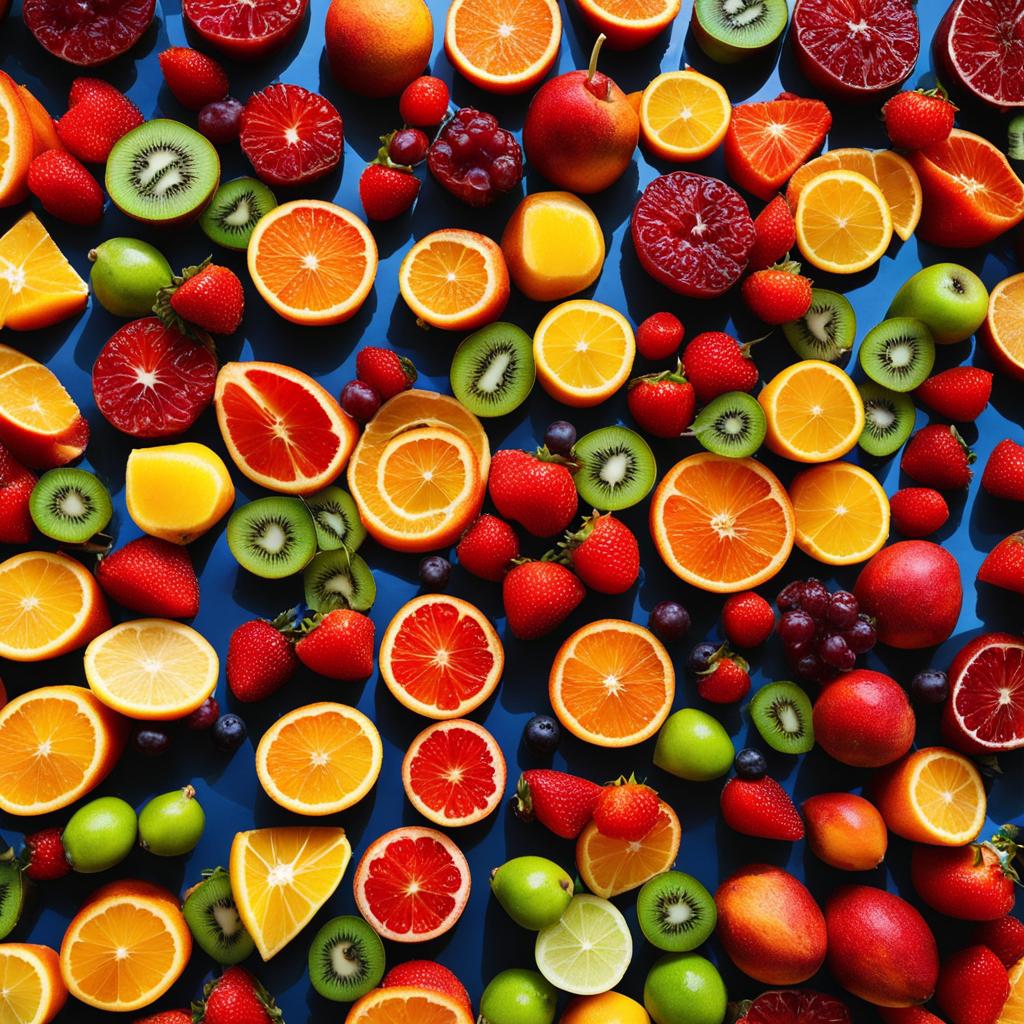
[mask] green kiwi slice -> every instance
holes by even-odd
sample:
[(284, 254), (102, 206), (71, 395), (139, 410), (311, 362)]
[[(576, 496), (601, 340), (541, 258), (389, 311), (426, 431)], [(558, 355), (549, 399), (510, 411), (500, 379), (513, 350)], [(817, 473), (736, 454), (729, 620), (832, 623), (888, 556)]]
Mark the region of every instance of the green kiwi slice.
[(457, 348), (451, 364), (450, 376), (453, 393), (460, 403), (480, 417), (496, 417), (512, 412), (526, 400), (534, 385), (536, 375), (532, 340), (527, 333), (511, 323), (495, 322), (466, 337)]
[(859, 358), (863, 370), (871, 380), (896, 392), (909, 392), (925, 381), (930, 374), (935, 362), (936, 352), (934, 339), (929, 329), (922, 321), (907, 317), (898, 317), (885, 320), (870, 331), (861, 343)]
[(368, 534), (359, 516), (356, 504), (350, 495), (340, 487), (332, 485), (303, 499), (313, 518), (318, 546), (321, 551), (332, 551), (344, 546), (351, 552), (356, 552)]
[(112, 201), (127, 216), (146, 223), (169, 223), (193, 220), (204, 209), (217, 188), (220, 177), (220, 160), (216, 150), (206, 138), (190, 127), (174, 120), (158, 118), (144, 123), (122, 136), (112, 148), (106, 165), (105, 184)]
[(733, 391), (719, 396), (706, 405), (697, 416), (691, 429), (693, 434), (704, 448), (716, 454), (733, 457), (749, 457), (759, 449), (765, 438), (767, 424), (763, 409), (755, 398), (745, 392)]
[(303, 501), (299, 498), (274, 496), (257, 499), (233, 511), (227, 525), (227, 539), (230, 550), (241, 566), (258, 576), (270, 579), (284, 578), (300, 571), (312, 560), (316, 552), (316, 531), (312, 516)]
[(916, 417), (916, 410), (910, 396), (890, 390), (871, 380), (858, 385), (865, 409), (865, 426), (858, 440), (860, 447), (871, 456), (884, 457), (891, 455), (906, 442), (913, 430)]
[(61, 542), (73, 544), (84, 543), (107, 526), (112, 518), (113, 510), (109, 492), (93, 473), (72, 466), (47, 470), (36, 482), (29, 499), (29, 513), (37, 529), (46, 536)]
[(26, 892), (25, 876), (11, 848), (7, 847), (0, 855), (0, 940), (6, 938), (17, 924), (23, 912)]
[(211, 241), (226, 248), (234, 250), (245, 250), (255, 226), (261, 218), (278, 204), (275, 195), (263, 182), (251, 177), (241, 177), (221, 184), (210, 203), (200, 215), (199, 226)]
[(313, 987), (322, 997), (335, 1002), (348, 1003), (357, 1000), (377, 986), (383, 977), (385, 968), (385, 951), (381, 939), (362, 918), (354, 916), (340, 916), (325, 923), (315, 935), (308, 954), (308, 972)]
[(349, 608), (359, 611), (367, 611), (372, 605), (376, 596), (376, 587), (374, 578), (366, 562), (358, 555), (351, 553), (344, 546), (339, 549), (318, 553), (304, 570), (303, 577), (306, 604), (314, 611), (325, 612), (335, 608)]
[(695, 0), (691, 23), (696, 41), (708, 57), (720, 63), (733, 63), (762, 52), (771, 46), (786, 28), (788, 17), (787, 0)]
[(804, 690), (790, 681), (779, 681), (764, 686), (755, 695), (750, 704), (750, 712), (753, 723), (764, 741), (775, 750), (785, 753), (798, 754), (810, 751), (814, 745), (814, 734), (811, 702)]
[(246, 959), (255, 949), (255, 944), (242, 923), (233, 896), (229, 877), (222, 867), (203, 872), (203, 880), (185, 894), (183, 914), (197, 945), (216, 962), (223, 965), (237, 964)]
[(715, 902), (707, 888), (695, 878), (686, 873), (671, 870), (655, 876), (643, 885), (637, 897), (637, 917), (642, 931), (647, 940), (658, 949), (673, 952), (684, 952), (694, 950), (708, 939), (715, 928), (717, 917)]
[(630, 507), (640, 502), (649, 493), (657, 478), (657, 465), (650, 447), (640, 435), (625, 427), (611, 426), (591, 431), (576, 442), (572, 453), (578, 464), (574, 478), (580, 498), (591, 507), (604, 511), (615, 511)]
[(838, 363), (846, 357), (852, 347), (856, 333), (856, 317), (853, 307), (846, 297), (829, 289), (813, 288), (810, 308), (804, 316), (782, 326), (783, 333), (796, 354), (803, 359), (817, 359)]

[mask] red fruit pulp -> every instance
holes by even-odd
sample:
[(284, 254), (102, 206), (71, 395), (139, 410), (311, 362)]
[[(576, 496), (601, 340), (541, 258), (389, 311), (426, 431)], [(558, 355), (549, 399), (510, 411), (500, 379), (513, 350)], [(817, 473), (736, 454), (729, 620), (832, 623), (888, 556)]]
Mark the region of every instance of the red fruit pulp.
[(183, 0), (182, 11), (186, 21), (202, 38), (228, 55), (237, 59), (258, 59), (284, 44), (298, 28), (308, 5), (308, 0), (247, 0), (243, 3), (233, 0)]
[(153, 20), (156, 0), (77, 0), (73, 3), (66, 0), (25, 0), (22, 11), (24, 22), (40, 44), (53, 55), (72, 64), (83, 66), (92, 66), (105, 63), (124, 53), (136, 44)]
[(153, 438), (171, 436), (187, 430), (210, 403), (214, 394), (217, 366), (215, 357), (208, 348), (163, 325), (155, 316), (130, 322), (116, 332), (103, 347), (93, 367), (93, 390), (98, 409), (115, 428), (134, 437)]
[(792, 16), (791, 36), (801, 71), (817, 88), (848, 100), (868, 99), (895, 87), (910, 75), (919, 57), (920, 35), (913, 0), (798, 0)]
[(736, 1024), (850, 1024), (851, 1016), (846, 1006), (837, 998), (810, 990), (782, 990), (765, 992), (755, 998)]

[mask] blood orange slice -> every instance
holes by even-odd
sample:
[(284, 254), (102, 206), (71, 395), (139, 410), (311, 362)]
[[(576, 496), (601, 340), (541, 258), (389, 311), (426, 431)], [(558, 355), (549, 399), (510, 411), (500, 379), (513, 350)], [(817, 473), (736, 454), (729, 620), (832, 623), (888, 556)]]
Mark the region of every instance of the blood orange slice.
[(469, 866), (463, 854), (451, 839), (436, 830), (417, 827), (405, 827), (388, 832), (371, 844), (359, 862), (354, 879), (354, 895), (360, 913), (382, 937), (404, 943), (421, 942), (436, 938), (450, 930), (461, 916), (469, 896), (471, 879)]
[(308, 5), (308, 0), (248, 0), (244, 4), (233, 0), (183, 0), (182, 11), (186, 22), (205, 40), (230, 56), (242, 60), (255, 60), (284, 44), (299, 27)]
[(470, 825), (490, 815), (502, 801), (507, 776), (505, 760), (495, 739), (486, 729), (474, 722), (465, 719), (434, 723), (414, 738), (403, 760), (402, 777), (406, 795), (415, 808), (434, 824), (450, 827)]
[(93, 392), (99, 410), (115, 428), (133, 437), (150, 438), (171, 436), (187, 430), (212, 401), (217, 373), (216, 360), (210, 348), (193, 341), (174, 329), (167, 327), (156, 317), (148, 317), (127, 323), (107, 341), (92, 368)]
[(358, 428), (323, 387), (303, 372), (280, 364), (254, 361), (226, 363), (217, 376), (215, 399), (218, 422), (226, 446), (238, 469), (251, 480), (274, 491), (295, 494), (309, 494), (333, 482), (344, 468), (358, 436)]
[(105, 63), (124, 53), (137, 43), (152, 21), (155, 8), (155, 0), (85, 0), (72, 4), (59, 0), (25, 0), (22, 10), (24, 22), (41, 46), (56, 57), (76, 65), (91, 66)]

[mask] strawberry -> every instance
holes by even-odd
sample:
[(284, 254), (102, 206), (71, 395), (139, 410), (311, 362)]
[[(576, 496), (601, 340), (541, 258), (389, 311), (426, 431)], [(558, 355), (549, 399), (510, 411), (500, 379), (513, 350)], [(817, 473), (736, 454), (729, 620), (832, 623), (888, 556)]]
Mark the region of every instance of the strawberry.
[(884, 1024), (945, 1024), (940, 1019), (922, 1007), (915, 1006), (903, 1008), (878, 1008), (880, 1019)]
[(746, 660), (734, 654), (723, 645), (708, 659), (708, 667), (699, 673), (698, 692), (703, 699), (715, 703), (724, 704), (737, 702), (743, 699), (750, 690), (751, 682)]
[(723, 605), (722, 618), (723, 628), (729, 643), (736, 647), (749, 648), (758, 647), (768, 639), (775, 625), (775, 617), (771, 604), (760, 595), (752, 591), (731, 595)]
[(696, 397), (693, 385), (677, 370), (642, 376), (631, 381), (627, 393), (627, 404), (631, 415), (642, 430), (653, 436), (664, 438), (679, 437), (692, 423), (695, 411)]
[(373, 621), (365, 615), (349, 609), (335, 609), (322, 616), (318, 613), (302, 625), (303, 636), (296, 645), (295, 652), (306, 667), (328, 678), (352, 682), (364, 680), (372, 673), (374, 664), (373, 654), (375, 631)]
[(881, 107), (886, 131), (893, 146), (901, 149), (918, 150), (947, 140), (954, 126), (954, 119), (957, 108), (946, 97), (945, 91), (941, 89), (902, 91), (893, 96)]
[(419, 192), (420, 182), (410, 168), (393, 163), (383, 149), (383, 157), (367, 165), (360, 176), (358, 188), (361, 202), (368, 219), (382, 221), (396, 218), (411, 208)]
[(471, 1014), (472, 1008), (470, 998), (463, 984), (453, 972), (439, 963), (426, 960), (413, 960), (401, 963), (389, 969), (380, 982), (380, 987), (412, 987), (437, 991), (450, 996), (465, 1006)]
[(1019, 594), (1024, 594), (1024, 531), (1018, 531), (1001, 540), (991, 552), (987, 555), (979, 569), (977, 579), (982, 582)]
[(143, 123), (144, 118), (138, 108), (118, 90), (101, 79), (79, 78), (73, 82), (69, 98), (69, 109), (57, 122), (57, 132), (62, 144), (79, 160), (89, 163), (104, 163), (114, 145), (127, 132)]
[(681, 321), (671, 312), (657, 312), (646, 318), (637, 328), (635, 337), (637, 350), (642, 357), (651, 360), (662, 360), (676, 355), (683, 341), (685, 329)]
[(1013, 867), (1013, 859), (1017, 849), (1011, 828), (1007, 827), (985, 842), (962, 847), (914, 846), (911, 859), (911, 880), (920, 899), (930, 907), (948, 916), (963, 920), (993, 920), (1010, 913), (1015, 904), (1017, 875)]
[(82, 226), (89, 226), (98, 223), (102, 216), (104, 195), (97, 181), (83, 165), (70, 153), (63, 150), (52, 149), (44, 152), (34, 158), (29, 167), (27, 181), (28, 189), (40, 202), (46, 212), (71, 224)]
[(741, 290), (742, 296), (749, 309), (760, 319), (770, 325), (781, 325), (798, 319), (804, 315), (810, 307), (812, 299), (812, 281), (800, 273), (800, 264), (790, 261), (758, 270), (744, 280)]
[(638, 541), (633, 532), (619, 519), (612, 515), (595, 512), (585, 519), (579, 531), (568, 533), (560, 545), (563, 550), (560, 559), (572, 568), (587, 587), (599, 593), (620, 594), (629, 589), (638, 579), (640, 563)]
[(199, 584), (187, 548), (154, 537), (142, 536), (100, 559), (96, 569), (96, 578), (105, 594), (120, 605), (142, 615), (166, 618), (191, 618), (198, 614), (200, 602)]
[(970, 943), (984, 945), (993, 951), (1008, 970), (1024, 956), (1024, 922), (1013, 916), (1008, 915), (991, 921), (981, 922), (971, 931)]
[(7, 447), (0, 442), (0, 543), (23, 544), (31, 540), (34, 533), (34, 525), (29, 512), (29, 500), (37, 479), (35, 475), (19, 463)]
[(796, 234), (795, 223), (791, 209), (783, 196), (777, 194), (754, 219), (755, 241), (748, 258), (748, 269), (752, 271), (764, 269), (784, 260), (796, 242)]
[(237, 330), (243, 317), (245, 301), (243, 286), (236, 274), (226, 267), (212, 263), (209, 257), (200, 264), (186, 268), (158, 293), (154, 310), (164, 323), (192, 337), (198, 337), (197, 330), (228, 336)]
[(197, 111), (209, 104), (223, 99), (228, 95), (229, 81), (226, 72), (216, 60), (197, 50), (187, 47), (171, 47), (160, 53), (158, 60), (166, 85), (178, 103), (187, 109)]
[(530, 769), (521, 774), (513, 800), (513, 809), (516, 816), (524, 820), (536, 820), (558, 836), (568, 839), (576, 839), (592, 818), (597, 801), (602, 792), (602, 787), (586, 779), (551, 769)]
[(989, 457), (982, 475), (981, 486), (989, 494), (996, 497), (1017, 501), (1024, 501), (1024, 446), (1005, 438), (995, 446)]
[(611, 838), (617, 838), (632, 842), (640, 840), (649, 833), (656, 823), (660, 812), (660, 802), (657, 794), (652, 788), (640, 783), (631, 775), (628, 779), (623, 775), (615, 782), (602, 787), (593, 810), (593, 820), (600, 833)]
[(901, 488), (890, 500), (891, 521), (894, 528), (907, 538), (923, 538), (931, 535), (943, 526), (949, 518), (949, 509), (945, 498), (937, 491), (932, 488), (916, 487)]
[(706, 404), (720, 395), (730, 391), (751, 391), (758, 381), (758, 370), (750, 356), (750, 344), (743, 345), (727, 333), (712, 331), (700, 333), (689, 342), (684, 350), (681, 363), (685, 376), (693, 386), (699, 403)]
[(957, 422), (972, 422), (979, 416), (988, 404), (991, 395), (993, 375), (989, 372), (975, 367), (954, 367), (927, 379), (913, 392), (913, 396), (935, 414)]
[(976, 945), (961, 950), (947, 957), (942, 963), (934, 997), (948, 1024), (996, 1024), (1010, 992), (1007, 970), (992, 951), (983, 946)]
[(966, 444), (955, 427), (937, 424), (933, 424), (923, 428), (913, 435), (905, 448), (901, 462), (901, 470), (920, 484), (938, 489), (957, 489), (967, 487), (972, 477), (971, 463), (975, 460), (975, 454)]
[(61, 829), (49, 828), (25, 836), (25, 847), (22, 857), (25, 874), (34, 881), (47, 881), (59, 879), (70, 873), (72, 869), (63, 846)]
[(502, 519), (486, 513), (478, 517), (464, 533), (456, 548), (457, 561), (470, 573), (483, 579), (498, 582), (504, 577), (510, 565), (519, 555), (519, 539), (514, 529)]
[(193, 1018), (191, 1011), (181, 1010), (169, 1010), (159, 1012), (150, 1016), (137, 1020), (134, 1024), (192, 1024)]
[(367, 346), (360, 350), (356, 358), (356, 377), (376, 391), (383, 402), (412, 387), (418, 376), (417, 371), (411, 360), (405, 357), (401, 357), (391, 349), (373, 346)]
[(800, 815), (788, 793), (771, 777), (765, 776), (755, 781), (735, 777), (727, 781), (721, 793), (720, 804), (723, 819), (735, 832), (759, 838), (792, 841), (801, 839), (804, 835), (804, 826)]
[(419, 76), (402, 91), (399, 101), (399, 112), (405, 124), (415, 127), (434, 127), (440, 124), (447, 116), (450, 96), (447, 84), (442, 80), (433, 76)]
[(259, 982), (240, 967), (230, 967), (219, 977), (208, 983), (204, 990), (204, 1001), (193, 1004), (193, 1019), (196, 1024), (283, 1024), (283, 1018), (273, 999)]
[(245, 622), (235, 629), (229, 641), (225, 672), (229, 688), (236, 699), (243, 702), (255, 702), (268, 698), (291, 679), (299, 663), (291, 638), (286, 634), (293, 621), (292, 612), (284, 612), (272, 622), (264, 619), (256, 619)]
[(546, 537), (563, 532), (576, 515), (578, 504), (577, 490), (564, 458), (550, 454), (544, 447), (534, 454), (514, 449), (501, 450), (494, 455), (491, 463), (488, 486), (491, 499), (501, 515), (518, 523), (535, 536)]
[(565, 567), (555, 562), (527, 561), (514, 567), (504, 578), (502, 596), (509, 629), (520, 640), (537, 639), (558, 627), (579, 605), (585, 595), (584, 587), (577, 576)]

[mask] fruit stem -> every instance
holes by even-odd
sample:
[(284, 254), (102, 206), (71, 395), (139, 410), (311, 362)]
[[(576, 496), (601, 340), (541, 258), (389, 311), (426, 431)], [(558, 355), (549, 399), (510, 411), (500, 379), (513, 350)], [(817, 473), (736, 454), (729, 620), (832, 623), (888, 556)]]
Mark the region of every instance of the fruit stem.
[(606, 39), (606, 34), (600, 33), (596, 40), (590, 58), (588, 68), (588, 81), (592, 81), (596, 72), (600, 52)]
[(196, 789), (190, 784), (189, 784), (182, 788), (182, 797), (186, 800), (193, 800), (196, 796)]

